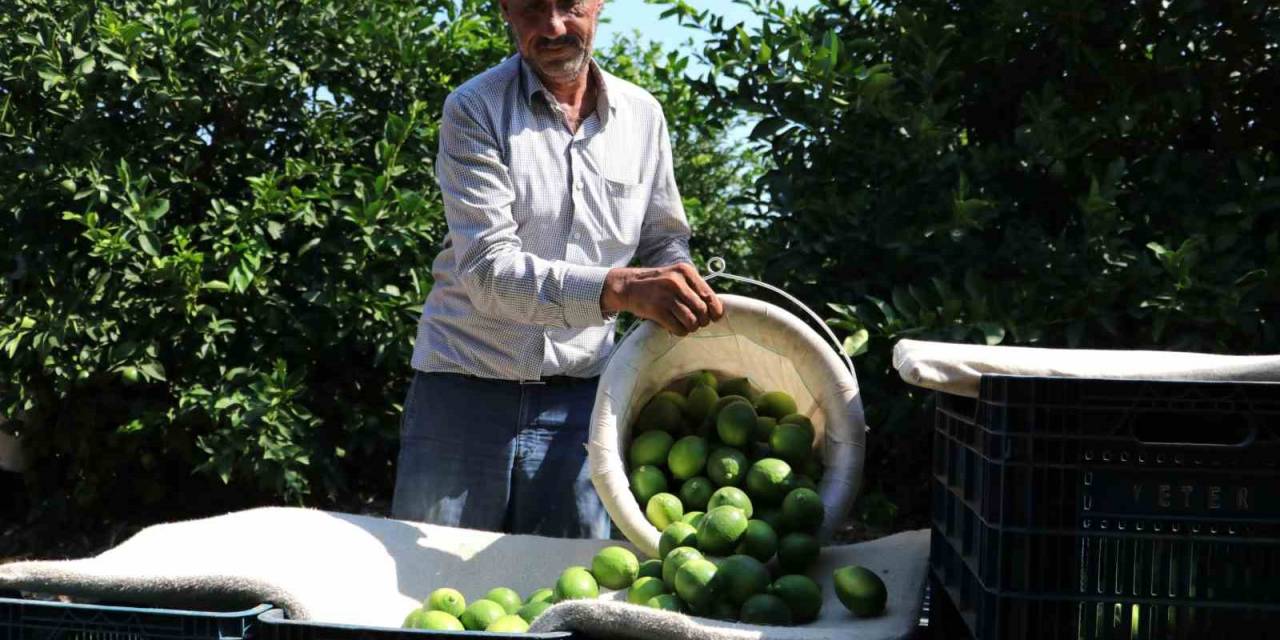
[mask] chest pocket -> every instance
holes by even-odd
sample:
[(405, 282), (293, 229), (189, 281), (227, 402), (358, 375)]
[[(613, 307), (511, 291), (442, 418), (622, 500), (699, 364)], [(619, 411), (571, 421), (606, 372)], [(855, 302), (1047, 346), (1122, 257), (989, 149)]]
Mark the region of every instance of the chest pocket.
[(642, 158), (635, 151), (607, 150), (603, 163), (602, 190), (607, 210), (604, 221), (605, 243), (632, 252), (638, 244), (650, 193), (650, 185), (643, 174)]

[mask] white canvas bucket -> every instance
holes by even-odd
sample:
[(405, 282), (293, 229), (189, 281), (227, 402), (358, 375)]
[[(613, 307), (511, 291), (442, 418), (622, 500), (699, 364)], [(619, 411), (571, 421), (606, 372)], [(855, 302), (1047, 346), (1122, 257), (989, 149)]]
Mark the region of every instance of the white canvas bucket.
[(649, 521), (631, 491), (625, 462), (634, 418), (650, 397), (676, 380), (699, 370), (710, 370), (720, 375), (748, 377), (760, 389), (785, 391), (795, 399), (799, 412), (809, 416), (815, 428), (818, 446), (826, 470), (818, 487), (827, 513), (818, 537), (825, 542), (844, 520), (859, 489), (864, 462), (866, 425), (857, 383), (850, 359), (840, 351), (834, 336), (811, 310), (780, 290), (766, 284), (714, 271), (712, 277), (729, 277), (764, 286), (795, 302), (827, 331), (829, 342), (803, 321), (778, 306), (738, 295), (720, 295), (725, 307), (725, 318), (681, 339), (648, 320), (635, 327), (617, 345), (600, 378), (592, 415), (588, 451), (593, 483), (616, 527), (642, 552), (656, 557), (660, 532)]

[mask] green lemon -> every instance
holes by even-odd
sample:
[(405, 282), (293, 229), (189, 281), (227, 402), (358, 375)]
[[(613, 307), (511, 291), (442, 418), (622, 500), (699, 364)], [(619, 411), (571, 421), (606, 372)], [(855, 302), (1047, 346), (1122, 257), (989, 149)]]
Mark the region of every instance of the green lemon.
[(719, 400), (719, 395), (713, 386), (697, 385), (688, 392), (686, 404), (686, 417), (693, 425), (698, 425), (703, 422)]
[[(657, 430), (666, 431), (676, 431), (682, 428), (685, 398), (676, 393), (668, 395), (664, 392), (657, 395), (648, 402), (641, 410), (635, 422), (635, 431), (644, 432)], [(679, 398), (678, 402), (673, 398)]]
[(757, 416), (754, 409), (748, 402), (735, 402), (727, 405), (719, 412), (716, 418), (716, 432), (722, 442), (735, 447), (744, 447), (753, 440), (756, 427)]
[(692, 559), (700, 559), (704, 556), (696, 548), (690, 547), (679, 547), (672, 550), (664, 557), (662, 575), (664, 583), (669, 591), (674, 590), (675, 580), (675, 576), (680, 566)]
[(447, 631), (461, 631), (465, 630), (463, 623), (456, 617), (446, 612), (437, 610), (424, 611), (417, 628), (426, 630)]
[(673, 522), (678, 522), (683, 515), (683, 506), (678, 498), (672, 494), (663, 492), (652, 496), (646, 505), (645, 513), (649, 521), (659, 530), (663, 530)]
[(680, 499), (685, 509), (692, 510), (705, 510), (707, 503), (716, 487), (708, 478), (701, 476), (695, 476), (684, 481), (679, 492)]
[(489, 625), (485, 630), (486, 632), (497, 633), (524, 633), (528, 631), (530, 623), (520, 616), (515, 614), (509, 614), (499, 618)]
[(785, 535), (780, 539), (777, 553), (779, 565), (785, 573), (805, 573), (816, 561), (820, 552), (820, 547), (815, 537), (807, 533), (793, 532)]
[(705, 466), (708, 450), (706, 441), (702, 437), (690, 435), (682, 438), (674, 443), (668, 455), (668, 467), (675, 479), (686, 480), (699, 475)]
[(666, 463), (669, 451), (674, 442), (673, 436), (665, 431), (648, 431), (636, 437), (628, 451), (628, 459), (632, 469), (644, 465), (662, 465)]
[(804, 624), (816, 619), (821, 609), (822, 603), (822, 594), (819, 585), (811, 579), (803, 575), (784, 575), (774, 582), (769, 588), (769, 593), (778, 597), (785, 602), (795, 623)]
[(406, 617), (402, 623), (402, 628), (409, 629), (417, 629), (421, 628), (423, 616), (427, 613), (427, 610), (419, 607), (411, 611)]
[(692, 525), (696, 529), (700, 524), (706, 513), (702, 511), (692, 511), (686, 513), (682, 518), (682, 522)]
[(736, 549), (737, 553), (749, 555), (761, 562), (767, 562), (776, 554), (779, 542), (776, 530), (764, 520), (753, 519), (748, 522), (747, 528)]
[(684, 608), (680, 600), (676, 595), (670, 594), (661, 594), (652, 598), (645, 603), (648, 607), (667, 611), (678, 612), (682, 612)]
[(815, 532), (822, 523), (824, 519), (825, 512), (823, 503), (819, 495), (813, 489), (801, 487), (793, 490), (787, 494), (782, 503), (783, 522), (787, 530), (798, 532)]
[(794, 481), (792, 470), (789, 464), (782, 460), (775, 458), (764, 458), (754, 463), (748, 471), (746, 479), (747, 491), (755, 504), (760, 505), (770, 506), (779, 504), (790, 490)]
[(627, 599), (629, 603), (642, 605), (655, 596), (667, 593), (665, 585), (660, 578), (644, 577), (636, 580), (629, 589), (627, 595)]
[(713, 493), (707, 504), (708, 512), (720, 506), (732, 506), (740, 508), (748, 518), (751, 518), (754, 512), (752, 503), (745, 492), (736, 487), (729, 486), (727, 487), (722, 487)]
[(639, 570), (639, 562), (635, 554), (629, 550), (619, 546), (611, 546), (600, 550), (593, 558), (591, 572), (600, 586), (614, 590), (619, 590), (630, 586), (638, 576)]
[(790, 610), (782, 599), (777, 596), (765, 593), (754, 595), (745, 602), (740, 611), (740, 621), (744, 623), (760, 625), (789, 626), (793, 623)]
[(661, 559), (651, 559), (644, 560), (640, 564), (637, 579), (641, 577), (651, 577), (662, 578), (662, 563)]
[(716, 430), (717, 417), (722, 410), (729, 405), (735, 403), (744, 403), (750, 405), (751, 403), (749, 399), (743, 396), (737, 395), (721, 395), (719, 399), (705, 417), (701, 426), (703, 430), (711, 434), (715, 434)]
[(735, 605), (735, 610), (756, 594), (766, 593), (771, 581), (770, 573), (762, 562), (748, 555), (732, 555), (718, 566), (718, 578), (721, 584), (722, 595)]
[(675, 548), (695, 545), (697, 530), (693, 525), (683, 522), (674, 522), (664, 529), (659, 540), (659, 558), (665, 558), (668, 553)]
[(816, 430), (810, 418), (802, 414), (794, 413), (779, 419), (779, 424), (797, 424), (806, 428), (809, 432), (811, 442), (816, 433)]
[(800, 465), (810, 458), (812, 453), (812, 436), (803, 426), (789, 423), (778, 425), (771, 434), (770, 445), (774, 456), (787, 461), (792, 464)]
[(483, 631), (491, 624), (506, 613), (502, 605), (488, 600), (481, 599), (473, 602), (465, 609), (459, 619), (464, 628), (471, 631)]
[(780, 391), (772, 391), (760, 395), (756, 401), (755, 406), (759, 414), (777, 419), (781, 419), (796, 412), (797, 406), (795, 400), (787, 393)]
[(562, 572), (555, 585), (555, 597), (557, 602), (575, 599), (595, 599), (599, 594), (597, 581), (585, 567), (574, 566), (566, 569)]
[(846, 566), (833, 571), (833, 580), (837, 596), (845, 607), (856, 616), (863, 617), (876, 616), (883, 612), (887, 599), (887, 590), (882, 580), (877, 574), (862, 566)]
[(713, 372), (706, 370), (702, 370), (689, 375), (687, 379), (687, 387), (690, 391), (699, 386), (707, 386), (714, 389), (718, 386), (719, 382), (716, 376)]
[(716, 486), (737, 486), (742, 484), (749, 465), (746, 457), (740, 450), (730, 447), (721, 447), (714, 450), (708, 459), (707, 466), (707, 475)]
[(520, 607), (523, 603), (521, 598), (517, 592), (509, 588), (503, 587), (493, 588), (483, 598), (502, 605), (505, 611), (509, 614), (514, 614)]
[(450, 588), (440, 588), (432, 592), (424, 602), (424, 609), (444, 612), (455, 617), (460, 616), (465, 609), (467, 604), (463, 595), (457, 590)]
[(550, 588), (539, 588), (531, 593), (525, 600), (525, 604), (528, 604), (540, 602), (554, 602), (554, 590)]
[(651, 497), (667, 490), (667, 480), (665, 475), (657, 466), (645, 465), (632, 469), (629, 478), (632, 491), (640, 505), (646, 505)]
[(553, 602), (548, 601), (529, 602), (522, 606), (517, 613), (517, 614), (527, 622), (532, 624), (536, 618), (540, 616), (545, 610), (553, 606)]
[(748, 379), (744, 377), (726, 379), (719, 383), (717, 390), (720, 396), (735, 395), (750, 399), (756, 397), (756, 392)]
[(743, 510), (733, 506), (726, 505), (711, 509), (707, 513), (698, 529), (697, 538), (699, 548), (707, 553), (714, 555), (725, 555), (733, 551), (746, 531), (748, 519)]
[(677, 595), (691, 606), (697, 608), (704, 607), (713, 603), (718, 593), (719, 585), (716, 579), (718, 569), (716, 565), (709, 560), (694, 558), (682, 564), (675, 574), (675, 590)]

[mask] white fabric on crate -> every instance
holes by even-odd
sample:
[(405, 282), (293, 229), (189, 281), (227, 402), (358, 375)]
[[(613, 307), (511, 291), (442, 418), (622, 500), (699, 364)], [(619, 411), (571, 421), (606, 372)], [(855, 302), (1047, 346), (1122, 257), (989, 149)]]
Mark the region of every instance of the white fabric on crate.
[(642, 323), (616, 347), (601, 376), (592, 417), (588, 450), (593, 482), (614, 523), (631, 542), (649, 556), (656, 556), (660, 532), (649, 522), (631, 492), (625, 460), (632, 421), (649, 398), (672, 383), (698, 370), (712, 370), (722, 377), (746, 376), (760, 389), (785, 391), (795, 398), (799, 412), (812, 418), (826, 471), (818, 489), (827, 511), (820, 537), (824, 541), (843, 522), (859, 489), (864, 462), (866, 426), (857, 381), (829, 343), (800, 319), (773, 304), (737, 295), (720, 295), (725, 307), (725, 318), (681, 339), (650, 322)]
[(901, 339), (894, 347), (893, 364), (904, 381), (913, 385), (962, 396), (977, 397), (981, 375), (988, 374), (1072, 378), (1280, 382), (1280, 355), (1234, 356), (1168, 351), (1060, 349), (945, 343)]
[[(0, 565), (0, 589), (201, 610), (239, 610), (265, 602), (286, 610), (290, 618), (326, 623), (398, 628), (407, 614), (434, 589), (447, 586), (459, 589), (470, 602), (497, 586), (508, 586), (525, 595), (537, 588), (552, 586), (561, 570), (573, 565), (589, 566), (595, 552), (618, 541), (560, 539), (476, 531), (364, 516), (296, 508), (260, 508), (196, 520), (152, 526), (96, 557), (72, 560), (16, 562)], [(926, 572), (928, 531), (902, 533), (863, 544), (825, 547), (812, 575), (821, 583), (826, 601), (819, 621), (796, 628), (745, 627), (698, 618), (674, 619), (662, 612), (626, 604), (596, 601), (555, 605), (536, 625), (540, 631), (601, 629), (613, 624), (619, 633), (599, 636), (662, 640), (693, 637), (782, 639), (819, 638), (883, 639), (905, 637), (915, 625)], [(830, 577), (834, 567), (857, 563), (880, 573), (889, 589), (889, 604), (883, 617), (855, 620), (836, 601)], [(626, 599), (619, 593), (602, 593), (601, 601)]]

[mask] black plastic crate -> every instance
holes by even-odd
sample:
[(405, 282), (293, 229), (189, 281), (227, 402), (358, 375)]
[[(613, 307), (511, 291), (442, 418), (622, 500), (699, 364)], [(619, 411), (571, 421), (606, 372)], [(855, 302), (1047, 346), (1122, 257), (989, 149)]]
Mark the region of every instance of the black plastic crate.
[(483, 638), (493, 640), (590, 640), (581, 635), (570, 632), (530, 633), (517, 634), (474, 632), (436, 631), (309, 622), (288, 619), (282, 610), (273, 609), (259, 616), (260, 623), (256, 637), (262, 640), (427, 640), (469, 638)]
[(1106, 639), (1199, 638), (1211, 633), (1227, 638), (1280, 638), (1280, 384), (1117, 380), (983, 376), (978, 399), (936, 393), (933, 463), (933, 532), (930, 568), (976, 638)]
[(259, 615), (270, 609), (270, 605), (262, 605), (248, 610), (232, 612), (212, 612), (78, 604), (0, 597), (0, 640), (246, 640), (251, 638)]

